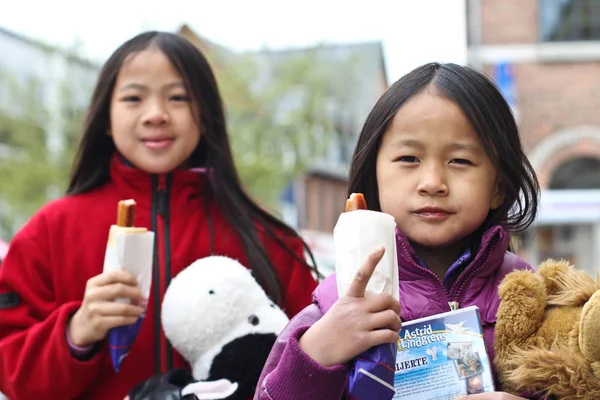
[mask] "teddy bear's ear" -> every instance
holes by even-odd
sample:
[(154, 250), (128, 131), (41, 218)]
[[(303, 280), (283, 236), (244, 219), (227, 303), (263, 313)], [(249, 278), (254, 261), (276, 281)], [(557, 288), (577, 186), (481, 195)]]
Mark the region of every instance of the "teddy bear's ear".
[(598, 290), (600, 290), (600, 284), (584, 271), (576, 268), (564, 260), (558, 261), (548, 260), (539, 266), (538, 272), (544, 280), (548, 297), (548, 305), (565, 306), (583, 306), (592, 296)]
[(539, 265), (537, 271), (540, 276), (544, 279), (548, 294), (556, 294), (560, 289), (557, 282), (562, 277), (569, 274), (569, 270), (572, 266), (565, 260), (561, 260), (557, 261), (553, 259), (548, 259)]
[(597, 291), (584, 306), (581, 313), (579, 331), (579, 346), (582, 353), (589, 361), (595, 361), (600, 362), (600, 329), (598, 329), (598, 325), (600, 322), (600, 291)]
[(592, 370), (595, 377), (599, 379), (600, 379), (600, 362), (592, 362), (591, 365)]

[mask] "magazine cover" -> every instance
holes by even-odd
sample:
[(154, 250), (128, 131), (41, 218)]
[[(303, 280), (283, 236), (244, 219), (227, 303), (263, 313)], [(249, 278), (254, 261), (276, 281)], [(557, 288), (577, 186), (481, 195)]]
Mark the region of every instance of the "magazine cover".
[(466, 308), (404, 323), (400, 333), (395, 370), (395, 383), (396, 393), (393, 399), (435, 400), (452, 399), (466, 395), (494, 391), (494, 387), (490, 364), (483, 338), (478, 307), (472, 306)]

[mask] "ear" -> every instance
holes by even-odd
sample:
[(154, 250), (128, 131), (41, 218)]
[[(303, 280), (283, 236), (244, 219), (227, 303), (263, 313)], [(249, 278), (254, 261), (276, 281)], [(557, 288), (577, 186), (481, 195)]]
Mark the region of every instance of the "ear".
[(107, 136), (112, 137), (112, 132), (110, 128), (108, 130), (107, 128), (106, 134)]
[(499, 183), (500, 182), (496, 182), (494, 192), (491, 199), (490, 206), (490, 210), (496, 210), (503, 204), (504, 200), (504, 194)]

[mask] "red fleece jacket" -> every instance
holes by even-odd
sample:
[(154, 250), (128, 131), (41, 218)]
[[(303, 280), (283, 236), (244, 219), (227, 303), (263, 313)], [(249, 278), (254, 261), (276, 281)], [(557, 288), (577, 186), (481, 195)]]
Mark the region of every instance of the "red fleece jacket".
[[(198, 259), (210, 255), (209, 227), (202, 187), (203, 174), (190, 171), (178, 171), (168, 176), (155, 177), (125, 166), (116, 156), (111, 163), (111, 179), (107, 184), (88, 193), (66, 197), (53, 202), (41, 209), (13, 239), (9, 252), (0, 269), (0, 388), (11, 400), (50, 399), (122, 400), (130, 388), (153, 375), (155, 371), (187, 366), (182, 357), (170, 348), (160, 328), (160, 304), (170, 278)], [(138, 336), (119, 373), (115, 373), (105, 344), (101, 343), (100, 348), (89, 361), (79, 361), (71, 355), (65, 335), (68, 319), (81, 306), (87, 279), (102, 273), (104, 254), (109, 228), (115, 221), (118, 200), (134, 198), (138, 204), (135, 225), (156, 231), (155, 268), (147, 313)], [(316, 284), (309, 270), (272, 239), (265, 239), (268, 254), (279, 275), (284, 291), (284, 309), (291, 317), (309, 304)], [(232, 257), (247, 265), (247, 260), (238, 235), (226, 222), (215, 203), (208, 207), (214, 232), (214, 254)], [(282, 237), (297, 254), (303, 254), (302, 242), (295, 238)]]

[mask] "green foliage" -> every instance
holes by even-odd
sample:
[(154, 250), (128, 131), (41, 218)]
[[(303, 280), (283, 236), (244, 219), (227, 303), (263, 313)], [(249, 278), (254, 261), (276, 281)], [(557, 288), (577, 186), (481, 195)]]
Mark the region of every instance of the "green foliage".
[[(267, 207), (275, 211), (278, 207), (278, 196), (288, 183), (295, 179), (309, 166), (330, 150), (333, 138), (339, 135), (339, 110), (351, 110), (351, 102), (355, 96), (353, 81), (360, 79), (356, 73), (359, 64), (354, 56), (333, 58), (321, 46), (310, 50), (234, 54), (215, 49), (208, 56), (215, 71), (226, 107), (230, 134), (235, 158), (242, 180), (253, 196)], [(49, 200), (64, 193), (68, 180), (68, 175), (78, 141), (78, 135), (84, 110), (75, 106), (73, 98), (87, 98), (84, 92), (91, 82), (77, 82), (73, 75), (67, 75), (69, 83), (63, 85), (61, 98), (64, 102), (59, 109), (48, 110), (44, 104), (39, 82), (20, 82), (0, 70), (1, 88), (9, 94), (0, 93), (0, 228), (0, 237), (8, 238), (38, 209)], [(58, 151), (50, 151), (47, 132), (52, 127), (63, 134), (63, 144)], [(56, 121), (55, 116), (61, 117), (57, 126)]]
[[(0, 142), (3, 151), (0, 155), (0, 174), (1, 178), (0, 191), (0, 230), (5, 238), (10, 238), (20, 226), (25, 221), (46, 202), (63, 193), (66, 187), (70, 166), (77, 140), (77, 134), (82, 112), (62, 110), (57, 111), (63, 114), (58, 129), (64, 136), (65, 144), (63, 148), (53, 153), (49, 150), (47, 129), (51, 122), (50, 114), (44, 105), (38, 82), (32, 81), (25, 83), (16, 81), (4, 73), (3, 78), (8, 95), (2, 99), (10, 99), (11, 106), (2, 107), (0, 114)], [(71, 89), (65, 86), (63, 95), (67, 95)]]
[(271, 209), (276, 209), (278, 196), (288, 183), (295, 179), (313, 163), (323, 157), (330, 148), (337, 129), (336, 118), (347, 102), (352, 101), (352, 75), (356, 70), (352, 68), (353, 57), (337, 59), (325, 58), (328, 53), (321, 47), (301, 51), (252, 53), (234, 56), (230, 54), (218, 53), (208, 55), (215, 70), (226, 108), (230, 135), (237, 166), (244, 183), (254, 197)]

